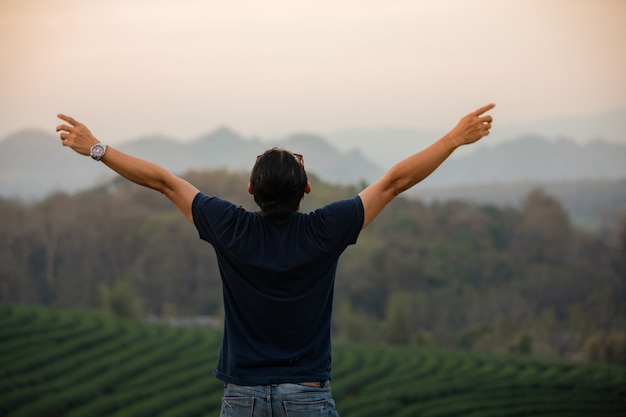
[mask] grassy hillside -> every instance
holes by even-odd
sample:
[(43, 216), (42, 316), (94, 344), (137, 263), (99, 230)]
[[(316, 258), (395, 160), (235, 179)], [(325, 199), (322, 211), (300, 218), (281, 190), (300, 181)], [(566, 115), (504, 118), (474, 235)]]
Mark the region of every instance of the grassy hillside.
[[(96, 314), (0, 303), (0, 416), (89, 416), (218, 416), (223, 386), (210, 375), (219, 349), (220, 333), (215, 331), (195, 328), (177, 328), (111, 318)], [(362, 345), (336, 345), (334, 351), (334, 371), (333, 390), (341, 416), (622, 416), (626, 415), (626, 368), (533, 359), (516, 356), (494, 356), (450, 351)]]

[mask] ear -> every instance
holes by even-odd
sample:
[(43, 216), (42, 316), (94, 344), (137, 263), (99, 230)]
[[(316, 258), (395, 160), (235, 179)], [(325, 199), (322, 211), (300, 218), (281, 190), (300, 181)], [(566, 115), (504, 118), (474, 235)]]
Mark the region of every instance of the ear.
[(249, 194), (253, 195), (254, 193), (252, 187), (250, 183), (248, 183), (247, 190)]
[(308, 180), (304, 190), (305, 193), (308, 194), (311, 192), (311, 184)]

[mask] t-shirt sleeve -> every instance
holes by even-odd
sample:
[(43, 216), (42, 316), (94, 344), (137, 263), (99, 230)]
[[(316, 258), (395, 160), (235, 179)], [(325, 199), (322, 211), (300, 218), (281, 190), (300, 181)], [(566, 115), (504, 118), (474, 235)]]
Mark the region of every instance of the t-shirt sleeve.
[(347, 246), (355, 243), (363, 226), (364, 220), (364, 210), (362, 202), (358, 195), (350, 199), (341, 200), (331, 203), (317, 211), (317, 213), (324, 224), (326, 229), (341, 246)]
[(192, 214), (194, 223), (201, 239), (213, 244), (217, 241), (217, 237), (221, 234), (223, 227), (229, 224), (229, 221), (235, 213), (237, 206), (225, 200), (212, 196), (207, 195), (203, 193), (198, 193), (195, 197), (192, 203)]

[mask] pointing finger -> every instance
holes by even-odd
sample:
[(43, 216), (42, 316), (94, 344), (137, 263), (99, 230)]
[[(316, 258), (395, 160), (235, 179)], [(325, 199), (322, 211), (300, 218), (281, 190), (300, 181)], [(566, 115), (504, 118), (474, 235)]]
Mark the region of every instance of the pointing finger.
[(73, 126), (75, 126), (80, 123), (71, 117), (63, 114), (58, 114), (57, 117), (69, 123)]
[(478, 116), (491, 109), (495, 107), (495, 105), (496, 104), (492, 103), (478, 109), (473, 113), (477, 116)]

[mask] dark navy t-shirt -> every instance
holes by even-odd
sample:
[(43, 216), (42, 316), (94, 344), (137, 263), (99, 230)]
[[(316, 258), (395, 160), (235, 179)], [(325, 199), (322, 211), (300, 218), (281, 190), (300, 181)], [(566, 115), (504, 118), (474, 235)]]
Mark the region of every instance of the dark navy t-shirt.
[(364, 220), (364, 211), (360, 197), (334, 202), (308, 214), (295, 213), (283, 222), (269, 221), (256, 212), (250, 212), (225, 200), (199, 193), (194, 199), (192, 209), (194, 222), (202, 239), (212, 244), (215, 250), (222, 279), (225, 314), (224, 332), (220, 356), (214, 374), (219, 380), (241, 385), (264, 385), (278, 383), (330, 380), (331, 358), (330, 329), (334, 282), (338, 259), (347, 246), (356, 242)]

